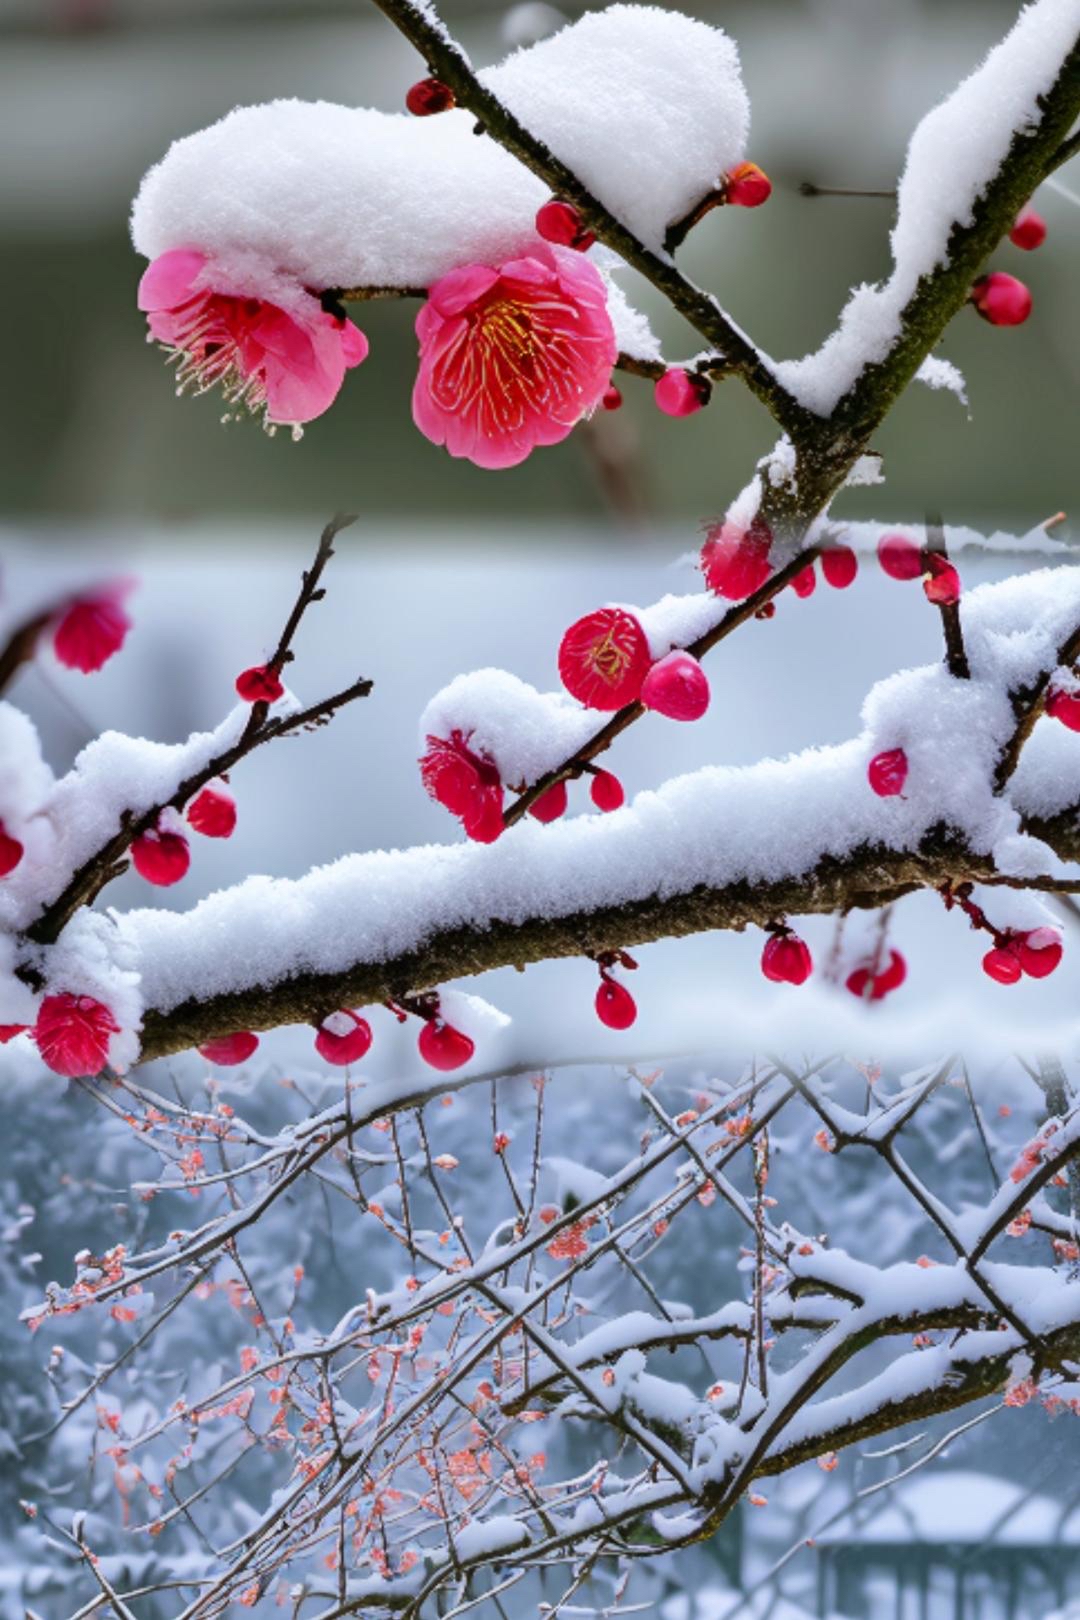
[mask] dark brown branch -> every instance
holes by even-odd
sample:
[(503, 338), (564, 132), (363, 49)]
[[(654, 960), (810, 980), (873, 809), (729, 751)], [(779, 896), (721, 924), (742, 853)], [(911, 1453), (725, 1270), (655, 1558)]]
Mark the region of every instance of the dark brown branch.
[(802, 181), (798, 187), (799, 193), (805, 197), (814, 198), (825, 196), (890, 200), (895, 202), (897, 198), (896, 188), (886, 189), (868, 189), (822, 186), (810, 181)]
[(54, 606), (26, 620), (12, 631), (0, 652), (0, 696), (6, 690), (22, 665), (31, 661), (35, 653), (38, 640), (51, 621), (57, 616), (58, 608)]
[[(946, 651), (946, 664), (953, 678), (970, 679), (970, 669), (964, 644), (959, 601), (939, 603)], [(931, 556), (937, 556), (947, 563), (948, 557), (944, 527), (941, 517), (933, 514), (928, 516), (926, 524), (926, 542), (924, 546), (924, 560)]]
[[(64, 888), (25, 932), (27, 938), (39, 946), (54, 943), (77, 910), (93, 901), (103, 888), (126, 869), (126, 854), (134, 840), (155, 827), (166, 807), (180, 812), (206, 784), (227, 773), (256, 748), (273, 739), (323, 725), (343, 706), (370, 693), (373, 682), (362, 677), (345, 689), (291, 715), (270, 719), (268, 702), (253, 703), (246, 725), (237, 741), (183, 780), (169, 800), (138, 814), (123, 814), (117, 832), (76, 870)], [(304, 572), (301, 587), (268, 667), (277, 674), (292, 657), (291, 643), (307, 608), (326, 594), (318, 583), (333, 551), (334, 537), (354, 518), (338, 514), (323, 531), (312, 567)]]
[(408, 0), (374, 0), (377, 5), (425, 58), (433, 75), (453, 90), (457, 103), (475, 115), (487, 136), (497, 141), (549, 186), (553, 194), (575, 206), (589, 229), (650, 281), (745, 381), (778, 420), (790, 431), (809, 424), (810, 414), (781, 385), (753, 344), (728, 318), (713, 297), (682, 276), (670, 259), (648, 248), (583, 184), (579, 177), (524, 126), (476, 76), (463, 52), (434, 15)]
[[(562, 764), (547, 773), (520, 795), (504, 812), (504, 825), (508, 827), (518, 822), (534, 803), (557, 782), (578, 777), (589, 763), (606, 750), (618, 736), (647, 712), (643, 704), (635, 700), (616, 712), (577, 752)], [(699, 659), (742, 625), (753, 619), (757, 612), (818, 556), (821, 547), (816, 545), (802, 551), (750, 596), (723, 613), (715, 625), (687, 647), (688, 653)]]

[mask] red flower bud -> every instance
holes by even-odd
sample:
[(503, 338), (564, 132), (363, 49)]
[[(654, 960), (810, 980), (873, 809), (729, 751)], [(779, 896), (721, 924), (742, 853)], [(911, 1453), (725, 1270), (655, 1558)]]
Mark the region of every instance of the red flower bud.
[(210, 784), (202, 789), (188, 807), (187, 818), (189, 825), (203, 836), (215, 838), (229, 838), (235, 829), (237, 818), (236, 802), (232, 795), (221, 785)]
[(366, 1019), (349, 1009), (343, 1009), (330, 1015), (318, 1028), (315, 1039), (315, 1049), (325, 1061), (336, 1066), (343, 1066), (362, 1060), (372, 1044), (372, 1030)]
[(851, 973), (846, 981), (846, 987), (853, 994), (862, 999), (879, 1000), (904, 983), (907, 975), (906, 961), (899, 951), (891, 950), (888, 965), (872, 978), (872, 965), (860, 967)]
[(611, 812), (620, 808), (626, 799), (621, 782), (613, 773), (599, 769), (591, 778), (590, 795), (595, 807), (604, 812)]
[(596, 242), (596, 235), (585, 227), (578, 209), (572, 204), (556, 199), (552, 199), (540, 207), (535, 217), (535, 224), (538, 234), (549, 242), (584, 252)]
[(242, 672), (236, 679), (235, 688), (242, 700), (250, 703), (263, 702), (272, 703), (283, 697), (284, 687), (278, 675), (268, 666), (254, 666)]
[(827, 583), (835, 589), (844, 589), (851, 585), (858, 573), (858, 560), (854, 549), (844, 545), (836, 545), (828, 548), (821, 554), (821, 566), (823, 575)]
[(924, 572), (920, 547), (903, 534), (888, 534), (879, 539), (877, 550), (880, 566), (888, 577), (901, 581), (914, 580)]
[(259, 1037), (251, 1031), (239, 1031), (222, 1037), (216, 1038), (198, 1046), (197, 1050), (207, 1061), (220, 1066), (235, 1066), (241, 1064), (253, 1055), (259, 1045)]
[(756, 163), (746, 161), (733, 168), (727, 175), (725, 189), (725, 202), (729, 205), (755, 208), (768, 200), (772, 190), (771, 181)]
[(629, 1028), (635, 1022), (637, 1015), (636, 1003), (627, 989), (616, 981), (605, 977), (596, 991), (595, 1008), (599, 1020), (607, 1027), (618, 1030)]
[(406, 94), (405, 103), (407, 110), (416, 117), (423, 117), (438, 114), (452, 109), (455, 105), (456, 99), (452, 89), (436, 78), (430, 77), (417, 82), (410, 87)]
[(5, 877), (17, 867), (23, 858), (24, 850), (23, 844), (8, 833), (2, 820), (0, 820), (0, 878)]
[(1009, 234), (1009, 240), (1016, 246), (1025, 251), (1031, 251), (1038, 248), (1045, 240), (1047, 233), (1046, 223), (1042, 216), (1029, 206), (1020, 212)]
[(672, 417), (687, 417), (702, 409), (709, 401), (712, 391), (711, 384), (707, 378), (683, 368), (675, 367), (667, 370), (654, 384), (654, 397), (657, 407), (665, 414)]
[(812, 972), (812, 958), (808, 947), (804, 941), (792, 932), (786, 931), (768, 936), (762, 953), (761, 969), (765, 977), (774, 982), (785, 982), (797, 985), (804, 983)]
[(795, 574), (790, 583), (796, 595), (802, 598), (806, 598), (813, 594), (817, 584), (816, 572), (812, 562)]
[(701, 555), (701, 565), (708, 587), (716, 594), (733, 601), (741, 601), (753, 594), (767, 581), (772, 570), (769, 559), (772, 535), (767, 525), (755, 519), (745, 530), (733, 523), (721, 523), (708, 529)]
[(107, 1066), (110, 1037), (121, 1030), (108, 1006), (88, 996), (77, 996), (65, 992), (46, 996), (39, 1007), (34, 1034), (42, 1060), (54, 1072), (69, 1078), (98, 1075)]
[(529, 807), (528, 813), (541, 823), (550, 823), (560, 818), (567, 809), (568, 797), (566, 780), (554, 784)]
[(1032, 297), (1028, 288), (1016, 278), (1004, 272), (993, 272), (976, 280), (971, 290), (971, 300), (978, 314), (991, 324), (998, 326), (1018, 326), (1028, 320), (1032, 307)]
[(607, 411), (615, 411), (621, 408), (623, 401), (623, 395), (618, 387), (612, 384), (605, 392), (601, 400), (601, 407)]
[(134, 839), (131, 848), (132, 862), (137, 872), (147, 881), (157, 886), (170, 886), (184, 878), (190, 866), (190, 846), (182, 833), (152, 829)]
[(959, 601), (962, 591), (960, 576), (954, 566), (945, 558), (938, 553), (930, 552), (926, 557), (928, 573), (923, 582), (924, 593), (930, 602), (938, 606), (953, 605)]
[(705, 713), (709, 705), (710, 693), (708, 680), (698, 660), (685, 651), (675, 650), (653, 664), (641, 687), (640, 700), (646, 708), (678, 721), (695, 721)]
[(475, 1050), (475, 1044), (468, 1036), (437, 1019), (424, 1022), (418, 1038), (418, 1048), (421, 1058), (432, 1067), (443, 1072), (459, 1068), (469, 1061)]
[(1072, 731), (1080, 732), (1080, 691), (1072, 691), (1054, 687), (1048, 694), (1045, 703), (1045, 713), (1057, 720)]
[(871, 759), (867, 768), (868, 781), (874, 793), (881, 797), (889, 797), (902, 794), (909, 770), (907, 755), (902, 748), (895, 748), (878, 754)]

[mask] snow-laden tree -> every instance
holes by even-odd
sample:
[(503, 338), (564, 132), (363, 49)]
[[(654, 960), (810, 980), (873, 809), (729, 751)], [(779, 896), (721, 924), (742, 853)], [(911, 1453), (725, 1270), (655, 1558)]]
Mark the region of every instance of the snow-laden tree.
[[(734, 44), (717, 28), (647, 6), (613, 5), (477, 74), (429, 5), (378, 0), (428, 63), (403, 115), (291, 101), (244, 109), (176, 144), (142, 184), (131, 219), (149, 335), (166, 349), (181, 394), (213, 392), (294, 437), (378, 367), (346, 307), (377, 296), (420, 300), (413, 419), (432, 443), (493, 470), (516, 464), (622, 400), (613, 371), (644, 379), (669, 417), (700, 412), (718, 385), (746, 386), (777, 421), (778, 442), (703, 541), (700, 591), (598, 607), (568, 627), (556, 654), (563, 691), (545, 694), (501, 669), (463, 673), (432, 698), (420, 720), (419, 782), (463, 827), (465, 842), (348, 855), (295, 881), (252, 877), (183, 912), (97, 905), (128, 865), (152, 886), (180, 880), (199, 837), (231, 837), (244, 761), (372, 693), (343, 647), (341, 689), (305, 703), (286, 684), (300, 625), (316, 622), (347, 515), (328, 524), (270, 652), (236, 676), (236, 705), (215, 728), (171, 747), (106, 731), (57, 779), (27, 715), (0, 702), (0, 1033), (13, 1074), (42, 1063), (113, 1116), (109, 1154), (133, 1131), (148, 1157), (118, 1231), (101, 1205), (91, 1222), (61, 1194), (56, 1225), (83, 1231), (70, 1278), (28, 1297), (18, 1190), (6, 1227), (26, 1344), (50, 1343), (40, 1395), (7, 1400), (30, 1535), (49, 1534), (38, 1584), (78, 1582), (72, 1614), (207, 1616), (265, 1604), (301, 1615), (506, 1613), (502, 1601), (616, 1612), (640, 1566), (714, 1538), (742, 1504), (765, 1505), (765, 1482), (811, 1461), (831, 1475), (846, 1447), (981, 1403), (958, 1424), (1034, 1402), (1069, 1419), (1080, 1407), (1080, 1113), (1065, 1067), (1046, 1054), (1020, 1064), (1016, 1107), (989, 1116), (960, 1054), (896, 1075), (845, 1057), (629, 1067), (630, 1109), (600, 1124), (542, 1049), (519, 1073), (490, 1062), (505, 1015), (456, 981), (559, 956), (591, 959), (600, 1030), (632, 1028), (634, 947), (707, 929), (760, 930), (762, 974), (778, 986), (833, 981), (867, 1021), (907, 978), (889, 931), (894, 902), (923, 890), (984, 937), (983, 971), (1000, 987), (1059, 971), (1065, 947), (1052, 902), (1080, 889), (1080, 579), (1050, 521), (1019, 542), (1032, 566), (965, 593), (955, 558), (980, 538), (943, 524), (849, 524), (831, 506), (846, 486), (879, 481), (874, 433), (911, 381), (965, 393), (959, 372), (933, 351), (954, 316), (1007, 328), (1029, 318), (1031, 294), (991, 257), (1003, 241), (1030, 252), (1046, 234), (1032, 194), (1080, 149), (1080, 2), (1036, 0), (980, 66), (916, 127), (898, 188), (890, 276), (855, 291), (817, 353), (777, 363), (676, 266), (676, 249), (708, 211), (759, 207), (771, 185), (746, 154), (749, 109)], [(850, 742), (740, 769), (718, 764), (625, 801), (613, 764), (627, 727), (698, 720), (711, 702), (705, 657), (741, 628), (825, 584), (845, 591), (873, 555), (940, 619), (942, 658), (876, 684)], [(48, 641), (62, 664), (91, 674), (123, 648), (132, 582), (115, 579), (43, 604), (6, 628), (0, 686)], [(259, 1034), (306, 1024), (322, 1079), (285, 1120), (258, 1100)], [(690, 360), (667, 358), (617, 281), (627, 267), (663, 294), (703, 345)], [(365, 1059), (394, 1019), (416, 1031), (415, 1057), (392, 1079), (365, 1080)], [(792, 918), (867, 913), (817, 966)], [(152, 1064), (195, 1047), (210, 1075), (175, 1094)], [(680, 1269), (711, 1261), (707, 1311), (682, 1298)], [(50, 1119), (60, 1151), (69, 1146), (75, 1100)], [(80, 1450), (94, 1459), (89, 1484), (63, 1479)], [(196, 1224), (175, 1225), (178, 1198), (198, 1199)], [(938, 1432), (904, 1468), (930, 1461), (947, 1438)], [(566, 816), (587, 781), (591, 810)]]

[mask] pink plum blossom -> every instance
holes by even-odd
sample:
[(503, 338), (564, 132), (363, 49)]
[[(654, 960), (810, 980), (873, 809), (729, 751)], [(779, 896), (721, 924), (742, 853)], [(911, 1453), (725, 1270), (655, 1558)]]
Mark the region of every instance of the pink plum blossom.
[(219, 385), (229, 405), (262, 415), (268, 430), (280, 424), (299, 425), (327, 411), (340, 390), (346, 370), (363, 362), (368, 352), (368, 341), (353, 323), (324, 309), (317, 298), (299, 286), (273, 290), (283, 303), (250, 294), (196, 249), (173, 249), (157, 257), (143, 274), (138, 293), (139, 307), (147, 314), (150, 334), (177, 358), (178, 390), (202, 393)]
[(413, 395), (413, 417), (422, 434), (454, 455), (486, 468), (506, 468), (522, 462), (536, 446), (560, 443), (603, 399), (618, 352), (601, 275), (587, 259), (570, 249), (539, 242), (528, 255), (495, 268), (477, 263), (455, 269), (433, 285), (416, 321), (421, 361)]
[(132, 622), (124, 607), (125, 598), (134, 587), (133, 580), (118, 580), (102, 586), (70, 601), (53, 625), (53, 647), (58, 660), (65, 666), (86, 673), (96, 672), (121, 648)]

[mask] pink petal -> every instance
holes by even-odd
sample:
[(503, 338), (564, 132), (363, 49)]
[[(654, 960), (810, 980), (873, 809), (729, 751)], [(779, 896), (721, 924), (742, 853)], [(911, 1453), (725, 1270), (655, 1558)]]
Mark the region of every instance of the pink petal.
[(439, 314), (447, 317), (458, 315), (489, 291), (499, 279), (499, 272), (487, 266), (479, 265), (470, 265), (457, 268), (443, 277), (429, 290), (429, 302)]
[(346, 320), (341, 327), (334, 326), (341, 340), (343, 356), (346, 368), (350, 369), (360, 364), (367, 358), (369, 351), (369, 342), (365, 335), (353, 322)]
[(207, 263), (206, 255), (190, 249), (175, 249), (162, 254), (149, 265), (140, 280), (138, 292), (138, 308), (146, 312), (174, 309), (191, 299), (195, 291), (194, 285)]

